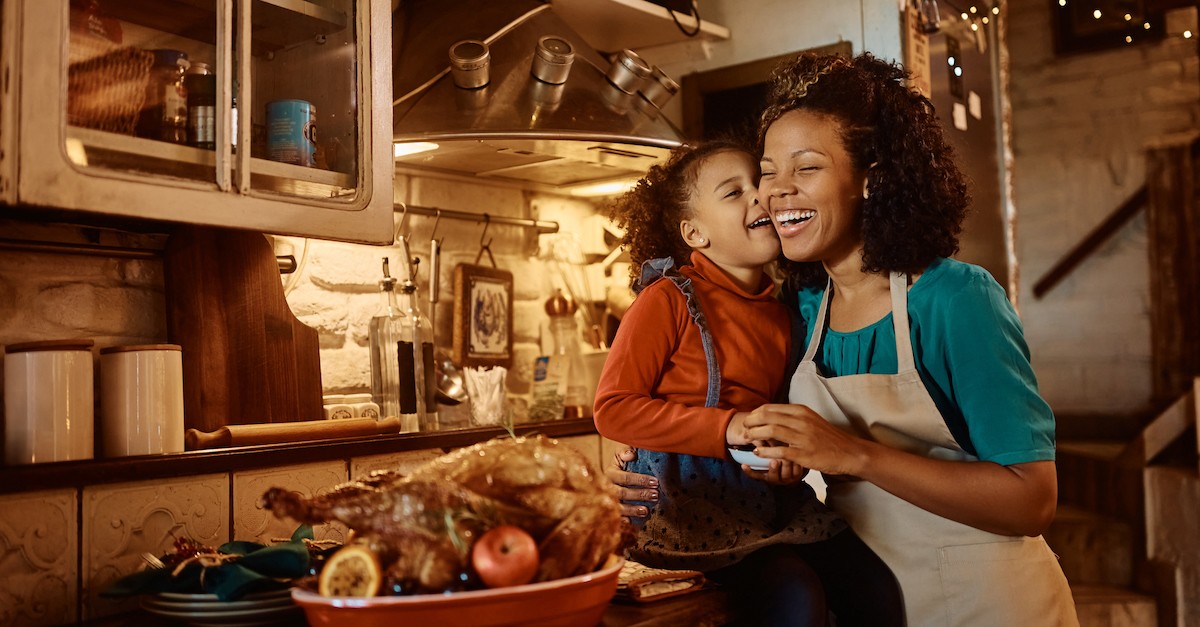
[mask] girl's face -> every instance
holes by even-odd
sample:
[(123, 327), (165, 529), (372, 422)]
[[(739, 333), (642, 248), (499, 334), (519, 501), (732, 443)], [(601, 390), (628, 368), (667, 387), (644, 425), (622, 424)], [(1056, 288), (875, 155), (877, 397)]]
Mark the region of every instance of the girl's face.
[(781, 240), (783, 253), (790, 260), (804, 262), (821, 261), (828, 267), (859, 253), (863, 242), (859, 222), (866, 172), (855, 167), (841, 140), (841, 123), (830, 117), (802, 110), (792, 110), (772, 123), (765, 136), (758, 195), (768, 212)]
[(758, 202), (757, 188), (758, 168), (752, 155), (739, 150), (725, 150), (708, 156), (699, 165), (690, 204), (692, 215), (682, 222), (686, 238), (689, 228), (693, 229), (691, 244), (700, 248), (709, 259), (721, 266), (757, 269), (775, 259), (780, 251), (780, 243), (766, 211)]

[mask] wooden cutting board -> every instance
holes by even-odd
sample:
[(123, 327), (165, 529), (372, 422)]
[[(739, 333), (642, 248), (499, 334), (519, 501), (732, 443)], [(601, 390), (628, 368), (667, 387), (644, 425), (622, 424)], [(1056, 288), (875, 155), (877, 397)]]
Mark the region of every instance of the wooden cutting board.
[(296, 319), (285, 300), (275, 254), (265, 236), (257, 232), (183, 225), (170, 236), (164, 251), (164, 277), (169, 341), (182, 346), (185, 419), (186, 428), (209, 432), (234, 424), (289, 422), (323, 419), (321, 374), (317, 332)]

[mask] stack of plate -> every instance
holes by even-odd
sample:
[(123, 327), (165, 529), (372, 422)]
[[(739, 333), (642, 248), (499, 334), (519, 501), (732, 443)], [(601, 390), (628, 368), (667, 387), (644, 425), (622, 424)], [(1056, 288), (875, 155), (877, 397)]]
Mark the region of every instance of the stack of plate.
[(188, 623), (200, 627), (246, 627), (275, 624), (300, 618), (300, 610), (292, 601), (289, 589), (247, 595), (235, 601), (222, 601), (212, 594), (161, 593), (142, 597), (141, 605), (144, 610), (152, 614)]

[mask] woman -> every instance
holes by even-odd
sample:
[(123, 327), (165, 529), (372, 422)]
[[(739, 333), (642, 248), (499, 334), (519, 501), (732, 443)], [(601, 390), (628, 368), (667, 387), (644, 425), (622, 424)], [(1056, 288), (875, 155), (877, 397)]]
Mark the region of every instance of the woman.
[(854, 59), (805, 54), (776, 70), (760, 129), (763, 152), (759, 196), (780, 234), (785, 264), (785, 295), (793, 296), (809, 331), (804, 357), (791, 382), (788, 405), (763, 405), (744, 420), (745, 431), (730, 438), (782, 443), (758, 448), (758, 454), (821, 471), (829, 483), (827, 502), (893, 570), (901, 585), (909, 625), (1077, 625), (1070, 591), (1055, 558), (1039, 535), (1053, 519), (1057, 499), (1053, 414), (1038, 394), (1019, 320), (999, 285), (981, 268), (951, 260), (968, 202), (965, 185), (927, 99), (905, 88), (903, 70), (865, 54)]

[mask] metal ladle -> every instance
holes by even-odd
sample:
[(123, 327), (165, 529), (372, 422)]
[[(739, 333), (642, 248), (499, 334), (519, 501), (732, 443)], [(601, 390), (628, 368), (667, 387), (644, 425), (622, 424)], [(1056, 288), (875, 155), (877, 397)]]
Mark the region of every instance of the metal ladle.
[[(450, 405), (456, 405), (468, 399), (461, 373), (456, 365), (443, 351), (436, 349), (435, 339), (435, 369), (437, 380), (436, 398), (439, 403)], [(438, 301), (440, 278), (440, 251), (441, 241), (435, 237), (441, 213), (438, 208), (430, 238), (430, 259), (429, 294), (430, 308), (429, 317), (436, 336), (436, 305)]]
[(436, 351), (435, 360), (435, 367), (438, 378), (438, 388), (436, 393), (438, 402), (448, 405), (457, 405), (468, 399), (468, 394), (465, 388), (461, 372), (450, 358), (441, 351)]

